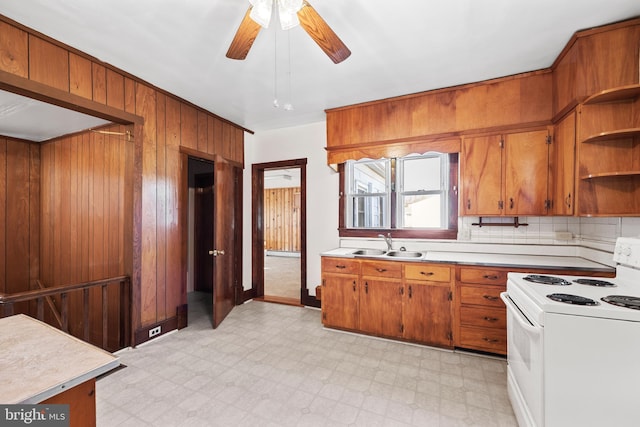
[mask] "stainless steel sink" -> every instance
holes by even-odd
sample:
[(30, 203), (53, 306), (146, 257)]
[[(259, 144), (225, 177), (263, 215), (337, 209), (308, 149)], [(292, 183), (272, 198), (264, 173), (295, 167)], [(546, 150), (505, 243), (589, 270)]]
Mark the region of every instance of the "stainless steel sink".
[(387, 252), (385, 256), (391, 257), (404, 258), (418, 258), (423, 256), (423, 252), (411, 251), (402, 251), (396, 250), (398, 251), (391, 251)]
[(379, 256), (383, 255), (387, 252), (386, 251), (378, 249), (359, 249), (352, 252), (353, 255), (370, 256)]

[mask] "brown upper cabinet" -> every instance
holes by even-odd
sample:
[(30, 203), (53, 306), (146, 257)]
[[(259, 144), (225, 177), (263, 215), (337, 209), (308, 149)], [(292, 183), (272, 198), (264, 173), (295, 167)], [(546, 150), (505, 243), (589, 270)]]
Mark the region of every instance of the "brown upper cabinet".
[[(484, 81), (327, 110), (327, 164), (338, 164), (350, 159), (392, 157), (425, 151), (461, 152), (461, 172), (460, 215), (510, 216), (527, 215), (635, 216), (640, 214), (640, 148), (636, 130), (640, 125), (640, 109), (636, 92), (640, 71), (640, 18), (576, 32), (550, 68)], [(531, 134), (522, 130), (546, 129), (552, 137), (551, 146), (532, 145)], [(608, 94), (586, 99), (603, 91)], [(519, 156), (525, 157), (522, 161), (513, 159)]]
[(463, 139), (460, 171), (461, 177), (461, 207), (460, 211), (462, 215), (510, 216), (527, 215), (545, 215), (549, 212), (550, 202), (548, 197), (549, 159), (551, 136), (548, 128), (535, 130), (494, 135), (468, 137)]

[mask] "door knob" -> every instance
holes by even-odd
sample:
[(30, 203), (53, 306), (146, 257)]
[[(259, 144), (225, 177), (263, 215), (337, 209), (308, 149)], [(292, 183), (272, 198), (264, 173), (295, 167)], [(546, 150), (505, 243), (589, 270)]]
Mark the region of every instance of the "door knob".
[(213, 256), (223, 255), (225, 254), (224, 250), (210, 250), (208, 253)]

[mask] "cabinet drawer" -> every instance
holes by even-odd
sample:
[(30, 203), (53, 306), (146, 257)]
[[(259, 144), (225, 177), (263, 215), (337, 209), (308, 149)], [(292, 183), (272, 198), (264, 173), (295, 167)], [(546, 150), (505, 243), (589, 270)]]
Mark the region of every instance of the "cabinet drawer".
[(346, 258), (337, 258), (323, 257), (321, 265), (322, 271), (324, 273), (360, 274), (360, 261)]
[(412, 280), (420, 280), (442, 282), (449, 282), (451, 277), (451, 268), (439, 265), (416, 263), (411, 264), (405, 264), (405, 278)]
[(480, 327), (497, 328), (506, 329), (506, 310), (504, 309), (484, 307), (478, 307), (462, 306), (460, 309), (460, 323), (464, 325)]
[(506, 308), (500, 297), (500, 293), (504, 291), (504, 287), (482, 286), (460, 285), (460, 303), (463, 305), (467, 304), (474, 305), (480, 305), (484, 306)]
[(459, 346), (461, 347), (480, 350), (500, 354), (506, 354), (507, 350), (507, 330), (487, 328), (480, 328), (465, 326), (460, 327), (460, 335)]
[(507, 271), (487, 269), (465, 268), (460, 268), (460, 278), (461, 282), (483, 284), (506, 285), (507, 277)]
[(402, 263), (398, 262), (370, 261), (362, 261), (361, 270), (363, 276), (384, 277), (391, 278), (395, 278), (402, 279)]

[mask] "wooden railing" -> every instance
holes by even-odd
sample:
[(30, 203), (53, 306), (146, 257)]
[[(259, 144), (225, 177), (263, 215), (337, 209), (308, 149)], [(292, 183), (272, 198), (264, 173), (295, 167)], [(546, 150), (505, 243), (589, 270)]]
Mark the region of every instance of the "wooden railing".
[[(58, 328), (85, 341), (99, 346), (108, 351), (113, 351), (132, 345), (131, 308), (131, 281), (127, 275), (88, 282), (51, 287), (46, 287), (38, 280), (38, 289), (9, 294), (0, 294), (0, 317), (6, 317), (15, 314), (14, 306), (18, 303), (27, 303), (27, 309), (20, 311)], [(98, 318), (100, 325), (92, 324), (92, 314), (96, 309), (100, 309), (102, 314)], [(45, 301), (49, 310), (45, 320)], [(116, 328), (109, 329), (109, 324), (117, 324)], [(72, 298), (75, 302), (70, 309), (69, 302)], [(109, 295), (109, 288), (118, 290), (113, 292)], [(74, 327), (70, 327), (70, 318), (72, 318)], [(81, 295), (80, 299), (74, 295)], [(100, 299), (96, 305), (96, 299)]]

